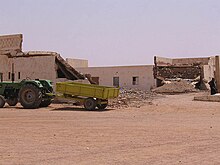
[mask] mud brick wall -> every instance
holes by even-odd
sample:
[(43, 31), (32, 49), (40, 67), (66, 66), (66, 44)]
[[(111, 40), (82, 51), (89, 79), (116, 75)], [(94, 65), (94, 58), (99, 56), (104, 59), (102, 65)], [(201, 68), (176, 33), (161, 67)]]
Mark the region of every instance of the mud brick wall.
[(18, 34), (14, 35), (8, 35), (0, 36), (0, 55), (9, 54), (11, 52), (22, 52), (22, 44), (23, 38), (22, 34)]

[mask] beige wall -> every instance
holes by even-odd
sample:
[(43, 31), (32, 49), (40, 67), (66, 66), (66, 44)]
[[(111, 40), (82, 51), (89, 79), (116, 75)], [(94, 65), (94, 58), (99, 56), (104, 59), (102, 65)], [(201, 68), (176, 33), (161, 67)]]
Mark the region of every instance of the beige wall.
[(214, 76), (214, 70), (213, 72), (211, 66), (207, 65), (205, 65), (203, 66), (204, 78), (205, 80), (210, 81)]
[(19, 80), (18, 77), (18, 73), (20, 72), (20, 80), (25, 79), (28, 77), (31, 79), (38, 79), (36, 78), (44, 79), (48, 79), (54, 81), (56, 80), (56, 76), (55, 61), (55, 56), (46, 56), (40, 57), (42, 56), (25, 57), (9, 58), (6, 56), (0, 56), (0, 72), (3, 72), (3, 77), (5, 81), (9, 81), (9, 77), (8, 76), (9, 72), (12, 72), (12, 63), (14, 63), (14, 67), (15, 79), (16, 81)]
[(75, 59), (67, 58), (66, 60), (68, 64), (72, 66), (74, 68), (79, 68), (88, 67), (88, 60), (80, 59)]
[(18, 72), (22, 73), (21, 74), (21, 79), (26, 79), (24, 78), (28, 77), (32, 79), (36, 79), (36, 78), (53, 80), (53, 82), (56, 78), (55, 61), (55, 56), (42, 56), (44, 57), (39, 56), (35, 56), (31, 57), (21, 57), (10, 60), (14, 63), (16, 81), (18, 77)]
[(8, 66), (10, 66), (10, 61), (6, 55), (0, 55), (0, 73), (3, 73), (3, 80), (7, 80), (8, 76), (8, 69), (9, 71)]
[[(113, 77), (119, 77), (119, 86), (122, 87), (132, 88), (136, 88), (144, 90), (149, 90), (153, 87), (155, 87), (155, 81), (153, 77), (153, 66), (151, 65), (146, 65), (144, 66), (128, 66), (108, 67), (95, 67), (81, 68), (77, 68), (78, 71), (83, 73), (86, 74), (91, 74), (92, 77), (99, 77), (99, 84), (102, 85), (113, 86)], [(132, 77), (136, 77), (135, 76), (139, 77), (139, 84), (137, 85), (132, 85)]]
[(208, 64), (209, 65), (205, 65), (203, 66), (204, 78), (205, 80), (210, 81), (213, 77), (214, 79), (215, 64), (215, 57), (210, 57)]

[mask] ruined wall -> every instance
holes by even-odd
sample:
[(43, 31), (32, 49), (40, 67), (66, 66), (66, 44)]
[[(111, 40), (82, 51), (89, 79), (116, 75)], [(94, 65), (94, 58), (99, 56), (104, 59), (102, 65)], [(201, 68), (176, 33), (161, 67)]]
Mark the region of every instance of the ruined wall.
[(88, 67), (88, 60), (80, 59), (74, 59), (68, 58), (67, 57), (66, 62), (74, 68), (79, 68)]
[(14, 35), (8, 35), (0, 36), (0, 55), (3, 54), (11, 54), (12, 52), (12, 55), (16, 55), (17, 52), (22, 52), (22, 41), (23, 39), (22, 34), (18, 34)]
[(54, 81), (56, 80), (55, 58), (55, 56), (42, 56), (44, 57), (38, 56), (34, 56), (30, 57), (20, 57), (12, 59), (11, 57), (11, 63), (14, 63), (15, 73), (15, 79), (18, 80), (18, 72), (20, 72), (20, 78), (21, 80), (26, 78), (28, 77), (32, 79), (40, 78), (41, 79), (48, 79)]
[(214, 71), (212, 67), (209, 65), (204, 65), (203, 68), (204, 75), (204, 79), (208, 82), (209, 81), (216, 76), (214, 76)]
[(167, 58), (156, 56), (154, 58), (154, 64), (160, 66), (167, 66), (172, 65), (172, 59), (171, 58)]
[[(22, 79), (26, 79), (27, 77), (33, 79), (39, 78), (44, 79), (49, 79), (55, 81), (56, 79), (55, 61), (55, 57), (53, 56), (46, 56), (42, 57), (38, 56), (34, 57), (25, 57), (9, 58), (6, 56), (0, 56), (0, 72), (4, 73), (3, 74), (4, 81), (10, 81), (9, 76), (12, 72), (12, 65), (14, 62), (14, 66), (15, 80), (17, 81), (21, 81)], [(20, 75), (20, 80), (19, 77), (19, 73)]]
[[(95, 67), (81, 68), (77, 68), (77, 70), (85, 74), (91, 74), (92, 77), (99, 77), (99, 84), (102, 85), (113, 86), (113, 77), (119, 77), (119, 85), (120, 87), (137, 88), (143, 90), (149, 90), (153, 87), (155, 87), (155, 81), (153, 75), (153, 66), (151, 65), (146, 65), (144, 66), (128, 66), (108, 67)], [(135, 76), (139, 77), (139, 80), (138, 85), (132, 85), (132, 77), (137, 77)]]
[(204, 75), (203, 76), (206, 81), (209, 81), (216, 76), (214, 75), (215, 69), (215, 57), (210, 57), (210, 61), (209, 59), (208, 65), (203, 65), (203, 71)]
[(171, 59), (173, 58), (167, 58), (156, 56), (154, 58), (154, 63), (158, 66), (163, 66), (178, 65), (188, 65), (197, 64), (208, 65), (209, 61), (210, 61), (210, 57), (198, 58), (177, 58)]
[(194, 58), (182, 58), (170, 59), (159, 57), (155, 57), (155, 58), (154, 77), (157, 78), (178, 78), (189, 79), (193, 79), (199, 76), (200, 76), (205, 79), (205, 80), (210, 81), (213, 76), (214, 78), (215, 63), (215, 59), (214, 57)]
[(199, 64), (199, 63), (205, 65), (207, 65), (209, 63), (209, 59), (211, 58), (208, 57), (206, 58), (182, 58), (172, 59), (172, 64), (175, 65), (181, 65), (188, 64), (188, 65), (196, 63)]
[[(58, 53), (54, 52), (38, 51), (22, 52), (22, 46), (23, 38), (21, 33), (16, 35), (10, 35), (0, 36), (0, 73), (3, 73), (3, 77), (4, 81), (11, 81), (12, 73), (12, 64), (14, 65), (15, 81), (20, 81), (27, 78), (34, 79), (48, 79), (54, 82), (65, 81), (68, 79), (74, 80), (79, 79), (84, 79), (84, 76), (79, 74), (76, 70), (67, 63)], [(88, 67), (88, 61), (87, 64)]]

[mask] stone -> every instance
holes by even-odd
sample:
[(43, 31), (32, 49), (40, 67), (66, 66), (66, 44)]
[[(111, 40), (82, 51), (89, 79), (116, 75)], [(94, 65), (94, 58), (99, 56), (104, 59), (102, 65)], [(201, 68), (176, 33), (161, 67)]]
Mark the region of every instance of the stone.
[(109, 107), (114, 108), (119, 108), (117, 109), (124, 108), (132, 107), (136, 108), (140, 108), (145, 105), (153, 105), (152, 101), (155, 96), (156, 98), (157, 94), (149, 91), (145, 91), (137, 89), (133, 89), (121, 88), (120, 91), (119, 97), (115, 99), (111, 100), (109, 100)]

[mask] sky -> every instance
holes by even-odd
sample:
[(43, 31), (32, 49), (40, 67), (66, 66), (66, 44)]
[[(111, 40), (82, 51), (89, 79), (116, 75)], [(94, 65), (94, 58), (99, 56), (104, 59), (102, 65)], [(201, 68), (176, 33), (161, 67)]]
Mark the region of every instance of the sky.
[(165, 57), (177, 58), (186, 57), (205, 57), (220, 54), (220, 0), (0, 0), (0, 35), (23, 33), (23, 51), (54, 51), (59, 53), (65, 58), (72, 58), (87, 59), (89, 62), (89, 66), (107, 66), (130, 65), (138, 65), (153, 64), (153, 58), (155, 55)]

